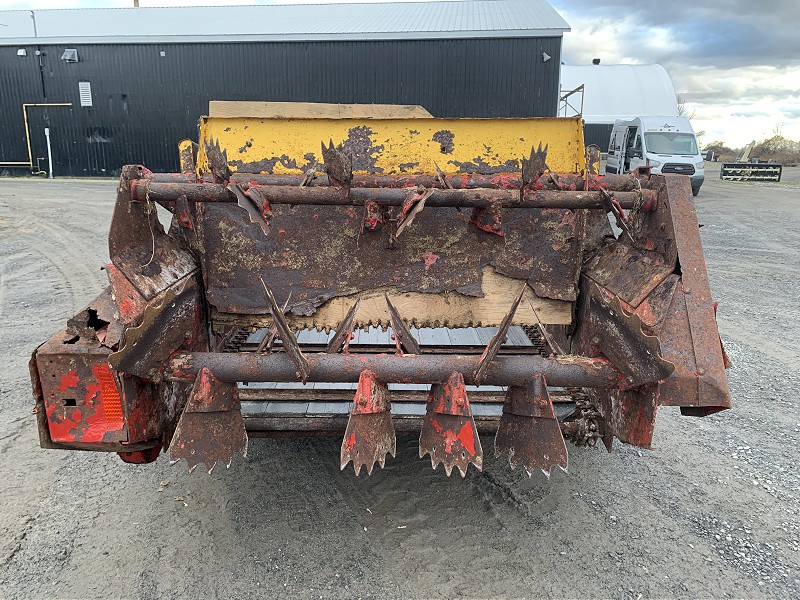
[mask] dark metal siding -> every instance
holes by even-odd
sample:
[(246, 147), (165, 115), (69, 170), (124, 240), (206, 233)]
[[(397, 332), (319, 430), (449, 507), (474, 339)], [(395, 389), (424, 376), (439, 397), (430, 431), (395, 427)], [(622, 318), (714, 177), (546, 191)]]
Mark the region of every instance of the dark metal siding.
[(591, 144), (599, 146), (601, 152), (607, 152), (609, 147), (610, 137), (613, 128), (613, 124), (584, 124), (584, 142), (587, 146)]
[[(141, 163), (152, 169), (170, 171), (178, 168), (176, 145), (181, 138), (196, 138), (197, 117), (207, 112), (209, 100), (241, 100), (419, 104), (440, 117), (506, 117), (555, 116), (557, 108), (561, 37), (535, 38), (367, 41), (361, 42), (300, 42), (41, 46), (42, 77), (33, 45), (27, 48), (28, 57), (16, 57), (18, 47), (0, 47), (0, 161), (27, 161), (21, 104), (43, 102), (73, 102), (73, 107), (31, 107), (30, 112), (31, 140), (34, 158), (47, 156), (43, 128), (51, 127), (55, 175), (117, 175), (122, 164)], [(93, 108), (79, 106), (78, 81), (91, 81)], [(80, 63), (67, 63), (59, 59), (65, 47), (77, 47)], [(0, 166), (0, 172), (25, 172)], [(543, 51), (553, 58), (543, 63)]]

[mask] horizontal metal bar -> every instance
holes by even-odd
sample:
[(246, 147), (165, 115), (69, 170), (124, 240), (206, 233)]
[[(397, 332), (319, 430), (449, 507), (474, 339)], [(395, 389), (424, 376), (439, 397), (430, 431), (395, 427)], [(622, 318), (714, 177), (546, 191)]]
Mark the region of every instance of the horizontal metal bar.
[[(426, 207), (455, 207), (482, 208), (499, 205), (505, 208), (525, 209), (536, 208), (587, 209), (605, 207), (605, 197), (602, 191), (572, 191), (526, 190), (521, 202), (518, 190), (481, 189), (451, 190), (434, 189), (426, 201)], [(334, 187), (308, 187), (266, 186), (256, 185), (248, 188), (258, 190), (271, 204), (360, 206), (371, 200), (385, 206), (401, 206), (407, 197), (408, 188), (352, 188), (347, 196), (341, 189)], [(191, 202), (237, 202), (224, 184), (198, 183), (170, 183), (147, 180), (132, 180), (131, 186), (133, 200), (142, 201), (148, 199), (160, 202), (173, 202), (183, 195)], [(643, 190), (639, 192), (615, 192), (614, 196), (623, 208), (631, 208), (641, 201), (656, 201), (656, 191)]]
[[(279, 417), (244, 417), (244, 423), (249, 435), (253, 437), (307, 437), (311, 435), (322, 436), (342, 435), (347, 425), (348, 416), (334, 417)], [(393, 416), (392, 420), (395, 431), (399, 434), (419, 433), (422, 425), (422, 418), (414, 416), (402, 417)], [(499, 422), (497, 417), (475, 417), (476, 427), (480, 435), (490, 435), (496, 433)], [(574, 435), (576, 428), (576, 424), (572, 422), (559, 422), (563, 435)]]
[[(351, 184), (352, 188), (398, 188), (422, 186), (426, 188), (447, 189), (437, 177), (428, 175), (354, 175)], [(520, 173), (498, 173), (491, 175), (467, 174), (454, 174), (445, 176), (448, 184), (454, 189), (519, 189), (521, 182)], [(231, 179), (239, 184), (257, 185), (299, 186), (305, 176), (286, 174), (279, 175), (269, 174), (257, 174), (239, 172), (232, 174)], [(628, 174), (620, 175), (589, 175), (589, 191), (597, 191), (602, 187), (610, 191), (634, 191), (642, 187), (634, 176)], [(585, 191), (586, 178), (578, 174), (558, 175), (558, 181), (561, 189), (571, 191)], [(308, 185), (313, 186), (329, 186), (330, 182), (327, 174), (320, 174)], [(539, 179), (539, 187), (555, 190), (557, 186), (547, 174)]]
[[(308, 364), (308, 382), (346, 383), (358, 381), (360, 373), (366, 369), (375, 373), (378, 380), (384, 383), (444, 383), (455, 370), (462, 374), (467, 384), (475, 384), (473, 374), (479, 360), (479, 356), (435, 355), (390, 355), (328, 354), (305, 354)], [(490, 385), (524, 385), (535, 373), (544, 375), (549, 385), (563, 387), (615, 388), (621, 374), (606, 359), (571, 356), (546, 358), (539, 356), (501, 356), (492, 361), (483, 383)], [(187, 353), (177, 355), (171, 360), (167, 370), (168, 377), (175, 380), (193, 380), (203, 367), (207, 367), (219, 380), (231, 382), (252, 382), (259, 381), (282, 382), (299, 381), (295, 365), (286, 354), (222, 353)]]
[[(426, 188), (448, 189), (437, 177), (428, 175), (363, 175), (355, 174), (351, 183), (351, 188), (400, 188), (422, 186)], [(470, 174), (458, 174), (446, 175), (446, 180), (452, 189), (517, 189), (521, 186), (520, 173), (498, 173), (493, 175)], [(242, 172), (236, 172), (231, 175), (231, 180), (244, 186), (254, 185), (287, 186), (299, 187), (305, 176), (288, 174), (258, 174)], [(595, 175), (589, 174), (589, 191), (597, 191), (601, 188), (615, 192), (626, 192), (639, 190), (641, 182), (632, 174), (617, 174)], [(541, 189), (576, 191), (586, 191), (586, 178), (578, 174), (557, 175), (558, 188), (550, 175), (543, 175), (538, 181), (537, 187)], [(154, 182), (191, 183), (198, 183), (193, 175), (184, 173), (152, 173), (147, 178)], [(308, 185), (314, 187), (322, 187), (331, 185), (327, 174), (321, 173)], [(203, 183), (213, 183), (213, 179), (209, 174), (203, 177)]]

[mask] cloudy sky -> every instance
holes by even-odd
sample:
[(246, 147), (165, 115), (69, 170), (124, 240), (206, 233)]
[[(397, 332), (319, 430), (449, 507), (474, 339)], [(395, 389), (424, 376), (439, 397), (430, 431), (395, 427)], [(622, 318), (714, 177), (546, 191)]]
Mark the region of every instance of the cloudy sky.
[[(668, 70), (678, 93), (685, 101), (687, 109), (696, 116), (693, 121), (696, 130), (706, 132), (700, 143), (722, 140), (733, 146), (741, 146), (754, 139), (764, 139), (779, 131), (783, 135), (800, 141), (800, 0), (770, 0), (762, 4), (749, 0), (550, 0), (573, 29), (564, 36), (564, 60), (569, 64), (589, 64), (594, 57), (601, 57), (603, 64), (660, 63)], [(132, 6), (134, 0), (0, 0), (0, 9)], [(140, 6), (227, 5), (241, 4), (305, 3), (313, 0), (141, 0)]]

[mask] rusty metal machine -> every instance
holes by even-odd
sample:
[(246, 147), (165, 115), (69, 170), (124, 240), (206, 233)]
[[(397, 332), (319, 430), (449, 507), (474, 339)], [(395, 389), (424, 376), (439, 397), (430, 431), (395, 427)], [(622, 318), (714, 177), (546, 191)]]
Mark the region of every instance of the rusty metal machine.
[(569, 465), (565, 440), (588, 447), (600, 440), (610, 452), (613, 439), (649, 448), (658, 406), (678, 406), (684, 415), (703, 416), (732, 406), (725, 371), (727, 360), (718, 334), (689, 179), (678, 175), (597, 175), (597, 152), (584, 150), (580, 119), (438, 119), (402, 111), (373, 118), (367, 107), (319, 117), (214, 115), (201, 119), (198, 143), (180, 143), (181, 173), (156, 174), (137, 164), (123, 167), (109, 238), (108, 288), (33, 354), (30, 366), (42, 447), (116, 452), (128, 463), (150, 463), (162, 452), (208, 470), (246, 453), (249, 435), (342, 435), (340, 463), (370, 472), (396, 450), (395, 432), (419, 432), (419, 455), (464, 475), (470, 463), (481, 470), (485, 435), (495, 434), (495, 452), (530, 472)]

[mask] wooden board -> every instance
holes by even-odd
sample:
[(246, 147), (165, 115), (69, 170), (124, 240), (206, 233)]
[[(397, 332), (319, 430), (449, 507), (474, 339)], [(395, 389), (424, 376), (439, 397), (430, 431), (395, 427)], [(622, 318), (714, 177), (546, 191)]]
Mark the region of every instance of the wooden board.
[[(321, 305), (312, 316), (285, 315), (287, 322), (295, 329), (315, 328), (320, 329), (336, 329), (358, 298), (362, 299), (355, 319), (357, 326), (377, 325), (386, 326), (390, 321), (384, 297), (385, 292), (407, 325), (422, 327), (459, 327), (498, 326), (507, 313), (520, 291), (523, 282), (496, 272), (492, 266), (485, 266), (483, 272), (482, 297), (467, 296), (456, 292), (436, 294), (413, 292), (399, 292), (394, 288), (388, 287), (371, 290), (350, 296), (336, 297)], [(528, 287), (512, 321), (516, 325), (536, 325), (538, 316), (545, 325), (566, 325), (572, 323), (572, 302), (539, 297)], [(265, 327), (271, 323), (270, 315), (249, 314), (245, 315), (214, 313), (214, 321), (221, 324), (234, 323), (243, 327)]]
[(218, 117), (230, 118), (234, 117), (257, 118), (281, 118), (285, 119), (300, 118), (356, 119), (430, 118), (433, 116), (425, 109), (418, 105), (362, 104), (342, 104), (282, 102), (226, 101), (209, 101), (209, 117)]

